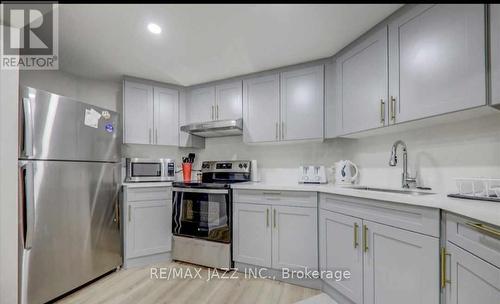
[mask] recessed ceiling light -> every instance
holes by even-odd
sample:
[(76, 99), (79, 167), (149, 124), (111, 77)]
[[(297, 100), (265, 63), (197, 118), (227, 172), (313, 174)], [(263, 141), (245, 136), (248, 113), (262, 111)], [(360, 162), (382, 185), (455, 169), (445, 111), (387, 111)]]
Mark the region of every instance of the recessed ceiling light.
[(147, 27), (149, 31), (155, 34), (160, 34), (162, 30), (160, 26), (154, 23), (149, 23)]

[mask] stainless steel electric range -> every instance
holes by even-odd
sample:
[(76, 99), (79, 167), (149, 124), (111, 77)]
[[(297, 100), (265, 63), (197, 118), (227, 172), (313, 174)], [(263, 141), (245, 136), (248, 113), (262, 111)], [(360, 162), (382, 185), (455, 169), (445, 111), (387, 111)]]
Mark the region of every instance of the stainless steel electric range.
[(202, 176), (201, 182), (173, 182), (173, 218), (172, 222), (173, 238), (172, 259), (215, 268), (232, 268), (232, 191), (230, 184), (251, 181), (251, 161), (204, 161), (201, 168)]

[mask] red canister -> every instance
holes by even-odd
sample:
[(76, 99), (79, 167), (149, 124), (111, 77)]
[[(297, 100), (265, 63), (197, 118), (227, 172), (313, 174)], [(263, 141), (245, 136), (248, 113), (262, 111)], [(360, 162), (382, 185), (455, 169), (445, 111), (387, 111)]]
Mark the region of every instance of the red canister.
[(190, 182), (191, 180), (192, 167), (192, 163), (182, 163), (183, 181), (186, 182)]

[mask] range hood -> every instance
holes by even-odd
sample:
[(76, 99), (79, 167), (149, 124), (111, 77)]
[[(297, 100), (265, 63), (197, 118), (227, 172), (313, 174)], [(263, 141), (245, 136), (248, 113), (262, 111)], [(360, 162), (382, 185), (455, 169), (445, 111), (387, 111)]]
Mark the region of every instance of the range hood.
[(180, 130), (187, 133), (198, 136), (203, 137), (215, 137), (232, 136), (241, 135), (243, 130), (243, 123), (241, 118), (234, 120), (226, 120), (212, 121), (200, 123), (195, 123), (187, 125), (181, 126)]

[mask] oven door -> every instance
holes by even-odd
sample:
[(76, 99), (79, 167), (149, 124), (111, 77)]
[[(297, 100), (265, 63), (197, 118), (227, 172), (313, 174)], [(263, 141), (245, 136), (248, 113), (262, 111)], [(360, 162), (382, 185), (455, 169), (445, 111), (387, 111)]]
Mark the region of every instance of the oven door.
[(173, 214), (172, 227), (174, 235), (191, 237), (226, 243), (231, 243), (231, 197), (229, 189), (210, 189), (188, 188), (173, 188)]

